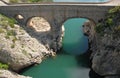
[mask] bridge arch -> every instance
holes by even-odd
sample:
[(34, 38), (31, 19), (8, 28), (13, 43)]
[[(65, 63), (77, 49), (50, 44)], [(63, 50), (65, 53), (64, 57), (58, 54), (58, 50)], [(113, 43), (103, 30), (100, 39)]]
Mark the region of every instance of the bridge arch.
[[(65, 23), (67, 20), (77, 18), (85, 19), (89, 20), (92, 24), (94, 24), (95, 27), (96, 25), (96, 20), (88, 17), (81, 17), (78, 16), (74, 17), (70, 17), (62, 20), (61, 25)], [(98, 21), (99, 21), (99, 20), (98, 19)]]
[[(95, 26), (95, 22), (91, 19), (85, 18), (73, 17), (71, 18), (66, 19), (68, 20), (64, 20), (64, 22), (62, 26), (64, 26), (64, 33), (65, 31), (63, 38), (63, 47), (62, 49), (66, 52), (70, 52), (70, 54), (74, 54), (75, 52), (75, 56), (77, 54), (82, 54), (86, 52), (88, 51), (86, 50), (88, 50), (90, 46), (89, 47), (89, 42), (92, 41), (88, 38), (94, 37), (93, 36), (95, 32), (94, 28)], [(73, 23), (70, 23), (71, 22)], [(73, 34), (74, 33), (76, 34)], [(77, 39), (74, 39), (75, 38)], [(79, 52), (76, 52), (77, 51)]]
[(29, 18), (28, 18), (26, 22), (26, 26), (27, 26), (33, 29), (37, 32), (46, 32), (51, 30), (51, 28), (50, 24), (45, 18), (38, 16), (33, 16)]

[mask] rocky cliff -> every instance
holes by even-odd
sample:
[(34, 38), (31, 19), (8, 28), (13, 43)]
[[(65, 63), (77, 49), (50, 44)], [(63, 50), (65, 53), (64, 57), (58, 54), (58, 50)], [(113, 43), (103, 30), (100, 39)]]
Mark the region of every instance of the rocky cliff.
[[(44, 58), (51, 56), (55, 56), (55, 54), (52, 49), (51, 49), (49, 44), (52, 44), (53, 41), (49, 37), (49, 33), (48, 29), (49, 29), (47, 25), (48, 25), (43, 19), (38, 17), (37, 20), (37, 21), (34, 19), (30, 20), (35, 22), (37, 22), (32, 24), (31, 27), (27, 27), (30, 29), (28, 29), (29, 33), (23, 28), (19, 25), (13, 23), (17, 22), (13, 19), (7, 18), (6, 16), (0, 15), (0, 37), (0, 62), (7, 64), (11, 70), (18, 71), (33, 64), (40, 63), (41, 63)], [(8, 71), (6, 73), (2, 70), (0, 70), (1, 71), (3, 71), (3, 74), (0, 75), (1, 78), (1, 76), (6, 77), (4, 74), (5, 73), (9, 74), (7, 78), (13, 78), (17, 78), (17, 76), (17, 74), (14, 74)], [(42, 19), (42, 24), (38, 24), (40, 19)], [(19, 78), (25, 78), (21, 76), (20, 76)], [(16, 77), (13, 76), (13, 77), (11, 75), (16, 75)], [(36, 27), (38, 27), (37, 29), (36, 31)], [(58, 43), (60, 43), (59, 41)], [(40, 27), (42, 28), (39, 28)], [(10, 77), (9, 76), (10, 74)]]
[[(119, 16), (120, 12), (120, 8), (119, 6), (114, 8), (110, 10), (109, 9), (108, 15), (107, 13), (105, 19), (100, 20), (98, 24), (94, 27), (91, 24), (87, 23), (83, 26), (85, 26), (84, 30), (86, 35), (87, 34), (88, 35), (90, 44), (90, 50), (92, 50), (92, 56), (91, 54), (92, 63), (92, 67), (94, 71), (100, 75), (105, 76), (105, 78), (120, 78), (120, 60), (119, 62), (120, 56), (120, 14)], [(94, 33), (95, 32), (91, 29), (95, 29), (96, 32)], [(88, 24), (90, 25), (87, 25)]]

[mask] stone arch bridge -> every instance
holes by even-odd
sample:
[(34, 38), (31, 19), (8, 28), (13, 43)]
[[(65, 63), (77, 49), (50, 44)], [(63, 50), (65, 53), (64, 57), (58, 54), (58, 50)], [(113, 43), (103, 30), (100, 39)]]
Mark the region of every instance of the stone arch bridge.
[(94, 21), (94, 23), (96, 23), (103, 18), (104, 18), (104, 17), (107, 13), (109, 9), (115, 6), (119, 5), (120, 1), (118, 0), (111, 0), (111, 1), (104, 3), (95, 3), (97, 4), (93, 3), (89, 4), (90, 3), (49, 3), (33, 4), (17, 4), (9, 5), (11, 4), (0, 6), (0, 13), (1, 13), (9, 17), (15, 18), (16, 15), (21, 15), (25, 18), (23, 19), (17, 19), (20, 23), (25, 25), (30, 18), (37, 16), (45, 18), (49, 23), (51, 27), (52, 35), (53, 37), (57, 39), (58, 36), (61, 31), (62, 24), (68, 19), (73, 18), (86, 18), (90, 20)]

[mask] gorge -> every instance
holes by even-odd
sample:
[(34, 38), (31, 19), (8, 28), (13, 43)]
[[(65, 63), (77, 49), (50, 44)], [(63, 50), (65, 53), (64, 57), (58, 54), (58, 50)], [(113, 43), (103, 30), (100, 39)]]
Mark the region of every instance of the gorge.
[[(44, 68), (47, 64), (52, 68), (55, 69), (53, 72), (60, 72), (57, 70), (58, 66), (59, 68), (63, 66), (63, 68), (70, 65), (70, 67), (73, 66), (74, 69), (66, 70), (68, 71), (75, 70), (75, 71), (73, 71), (77, 73), (81, 71), (77, 70), (76, 72), (76, 67), (75, 69), (74, 66), (78, 65), (76, 59), (77, 58), (73, 58), (74, 50), (68, 50), (72, 47), (74, 47), (74, 45), (64, 47), (65, 44), (63, 43), (63, 54), (62, 51), (58, 53), (58, 50), (61, 50), (62, 44), (61, 45), (62, 41), (63, 34), (67, 34), (66, 30), (68, 29), (66, 27), (64, 31), (62, 28), (61, 21), (61, 19), (68, 19), (68, 15), (70, 18), (69, 12), (71, 12), (71, 17), (82, 17), (77, 14), (81, 12), (76, 9), (73, 10), (76, 12), (72, 12), (70, 7), (72, 6), (68, 6), (62, 5), (67, 8), (64, 9), (66, 16), (59, 10), (64, 11), (60, 7), (58, 11), (54, 11), (54, 9), (58, 9), (59, 5), (53, 9), (53, 12), (50, 12), (50, 15), (55, 14), (51, 17), (51, 15), (47, 20), (40, 17), (36, 18), (36, 17), (37, 16), (31, 17), (36, 19), (32, 20), (31, 18), (25, 19), (29, 17), (33, 14), (39, 16), (38, 11), (35, 10), (36, 14), (31, 13), (30, 12), (28, 16), (26, 10), (29, 7), (25, 8), (24, 7), (24, 11), (20, 11), (22, 7), (19, 6), (15, 7), (13, 6), (6, 9), (4, 9), (5, 7), (0, 8), (0, 12), (10, 17), (16, 17), (17, 22), (13, 19), (8, 19), (7, 17), (1, 18), (1, 28), (0, 32), (1, 40), (0, 51), (1, 49), (0, 56), (0, 61), (4, 63), (6, 63), (10, 66), (10, 70), (19, 71), (19, 70), (29, 66), (35, 64), (35, 65), (41, 63), (40, 65), (34, 67), (33, 68), (32, 72), (34, 72), (38, 73), (41, 72), (45, 69), (45, 71), (48, 70), (52, 70), (46, 67)], [(120, 7), (116, 7), (112, 9), (111, 10), (112, 6), (108, 7), (103, 6), (101, 7), (95, 7), (93, 6), (89, 8), (91, 8), (98, 11), (99, 8), (99, 14), (96, 13), (92, 16), (91, 17), (92, 18), (97, 20), (93, 20), (89, 18), (87, 19), (91, 22), (86, 22), (83, 27), (83, 31), (84, 33), (88, 38), (89, 47), (85, 51), (80, 53), (79, 47), (78, 49), (79, 52), (76, 51), (75, 54), (83, 54), (83, 58), (84, 56), (84, 52), (88, 53), (91, 53), (86, 56), (85, 54), (85, 59), (87, 56), (87, 63), (91, 64), (90, 67), (92, 68), (89, 74), (91, 78), (119, 78), (119, 51), (120, 43), (119, 39), (120, 33), (119, 35), (120, 30), (119, 23), (119, 18)], [(86, 6), (81, 6), (83, 8), (78, 9), (84, 12), (85, 11), (87, 16), (91, 16), (89, 15), (95, 12), (93, 12), (87, 9), (86, 9)], [(44, 18), (47, 13), (47, 11), (43, 10), (44, 11), (40, 10), (39, 11)], [(37, 68), (42, 65), (43, 64), (42, 70), (42, 71), (36, 72), (36, 67)], [(8, 78), (16, 78), (17, 76), (21, 78), (25, 78), (23, 76), (17, 75), (16, 76), (16, 77), (9, 76)], [(65, 17), (60, 17), (59, 21), (58, 19), (57, 21), (57, 15), (62, 15)], [(69, 34), (70, 35), (68, 38), (74, 41), (71, 37), (75, 37), (73, 36), (75, 35)], [(77, 61), (81, 62), (81, 58), (83, 60), (82, 56), (79, 56), (79, 60)], [(91, 71), (94, 71), (95, 75), (91, 76)], [(83, 25), (79, 25), (73, 32), (77, 30), (78, 29), (79, 31), (79, 26)], [(43, 23), (41, 25), (39, 22), (35, 23), (33, 22), (39, 21)], [(42, 5), (41, 7), (43, 7), (47, 10), (46, 6)], [(74, 39), (79, 40), (79, 36), (78, 36)], [(7, 75), (3, 74), (0, 76), (5, 77)], [(53, 64), (56, 65), (56, 68), (53, 68)], [(36, 8), (38, 6), (34, 6), (32, 10)], [(79, 6), (73, 6), (73, 8), (77, 8)], [(9, 9), (9, 14), (5, 11)], [(45, 59), (46, 59), (42, 64), (41, 61)], [(53, 19), (51, 22), (51, 18), (55, 18), (53, 22)], [(26, 25), (24, 24), (26, 21), (24, 20), (27, 20), (27, 23)], [(85, 75), (81, 74), (80, 76), (86, 76), (88, 75)], [(39, 27), (35, 27), (36, 25), (40, 25)], [(53, 4), (50, 8), (48, 9), (53, 8)], [(89, 72), (90, 71), (85, 69), (85, 71)], [(20, 14), (22, 15), (16, 15), (16, 13)], [(39, 78), (34, 76), (33, 76), (33, 78)], [(87, 11), (92, 12), (92, 13), (86, 13), (89, 12)], [(43, 28), (47, 26), (47, 29)], [(78, 64), (82, 65), (82, 62)], [(48, 74), (49, 78), (50, 77), (49, 75), (50, 71)], [(106, 9), (111, 9), (108, 11)], [(97, 14), (99, 16), (96, 18)], [(72, 55), (69, 55), (69, 51), (70, 53)], [(55, 57), (56, 53), (58, 55)], [(13, 11), (16, 9), (16, 12)], [(64, 42), (64, 38), (63, 37), (63, 42)], [(70, 58), (71, 59), (66, 59), (66, 58)], [(2, 73), (4, 73), (3, 71), (1, 70)], [(15, 8), (19, 8), (19, 10), (17, 9)], [(86, 65), (85, 63), (85, 67), (87, 67)], [(85, 73), (83, 74), (87, 74), (89, 73)], [(41, 76), (43, 75), (45, 74), (41, 74)], [(84, 10), (81, 9), (85, 8)], [(56, 14), (59, 12), (61, 13)], [(18, 17), (21, 16), (21, 18)], [(105, 9), (100, 9), (103, 8)], [(103, 19), (98, 19), (101, 18)], [(16, 23), (15, 25), (13, 24)], [(49, 26), (52, 25), (54, 26)], [(40, 30), (38, 29), (41, 28)], [(84, 62), (83, 65), (84, 67)]]

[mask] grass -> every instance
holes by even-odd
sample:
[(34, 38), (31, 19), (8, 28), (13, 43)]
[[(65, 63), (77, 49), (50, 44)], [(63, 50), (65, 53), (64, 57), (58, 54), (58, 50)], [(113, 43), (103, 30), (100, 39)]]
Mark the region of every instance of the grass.
[(17, 40), (16, 35), (17, 35), (14, 29), (14, 24), (17, 23), (15, 19), (11, 18), (9, 18), (1, 14), (0, 15), (0, 27), (1, 25), (0, 29), (0, 33), (4, 33), (5, 34), (5, 38), (8, 39), (12, 40), (13, 44), (12, 43), (11, 48), (14, 48), (15, 46), (15, 41)]
[(1, 14), (0, 15), (0, 25), (4, 26), (2, 27), (6, 29), (8, 26), (8, 25), (12, 28), (14, 28), (14, 24), (18, 22), (13, 18), (9, 18)]

